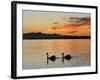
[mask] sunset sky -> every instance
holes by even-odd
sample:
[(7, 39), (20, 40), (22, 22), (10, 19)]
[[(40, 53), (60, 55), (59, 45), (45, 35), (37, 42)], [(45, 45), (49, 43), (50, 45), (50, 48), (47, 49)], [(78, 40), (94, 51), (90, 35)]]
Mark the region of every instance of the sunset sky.
[(23, 33), (34, 33), (39, 32), (51, 34), (69, 35), (74, 36), (90, 36), (91, 33), (90, 32), (91, 24), (90, 20), (91, 20), (90, 16), (92, 16), (88, 13), (83, 13), (67, 12), (58, 12), (42, 11), (30, 11), (24, 10), (23, 13)]

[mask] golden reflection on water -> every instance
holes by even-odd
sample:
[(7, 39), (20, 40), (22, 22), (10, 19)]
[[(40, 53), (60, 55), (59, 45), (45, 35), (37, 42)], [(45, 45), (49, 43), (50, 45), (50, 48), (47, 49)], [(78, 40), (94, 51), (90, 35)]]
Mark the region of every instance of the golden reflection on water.
[[(60, 39), (56, 40), (23, 40), (23, 57), (22, 61), (23, 65), (23, 69), (31, 69), (46, 68), (52, 68), (67, 67), (85, 66), (90, 66), (90, 39), (66, 39), (68, 40), (64, 39)], [(50, 61), (48, 62), (50, 62), (47, 66), (46, 59), (46, 54), (44, 53), (48, 52), (50, 57), (50, 55), (55, 55), (59, 57), (61, 57), (61, 54), (62, 52), (66, 54), (65, 55), (69, 54), (73, 56), (72, 60), (68, 62), (69, 61), (66, 61), (63, 63), (62, 64), (60, 59), (59, 59), (54, 62)]]

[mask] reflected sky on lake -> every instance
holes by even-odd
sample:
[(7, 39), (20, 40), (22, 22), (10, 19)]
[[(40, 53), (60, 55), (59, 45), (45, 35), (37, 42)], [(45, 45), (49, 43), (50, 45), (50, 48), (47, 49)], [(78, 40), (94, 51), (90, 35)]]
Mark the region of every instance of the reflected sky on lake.
[[(90, 52), (91, 54), (90, 50), (91, 52), (90, 47), (90, 39), (59, 39), (55, 40), (57, 39), (49, 40), (50, 39), (46, 40), (45, 39), (43, 40), (23, 40), (23, 50), (22, 57), (23, 55), (22, 60), (22, 68), (25, 69), (33, 69), (48, 68), (55, 68), (70, 67), (75, 67), (86, 66), (90, 66), (90, 55), (91, 57)], [(74, 57), (72, 59), (68, 61), (69, 60), (64, 60), (64, 62), (63, 64), (61, 59), (56, 59), (56, 61), (53, 61), (55, 62), (49, 60), (49, 62), (47, 65), (47, 56), (46, 54), (48, 51), (49, 55), (49, 56), (54, 55), (58, 56), (56, 57), (60, 57), (62, 56), (61, 54), (62, 52), (66, 55), (70, 54), (71, 55)]]

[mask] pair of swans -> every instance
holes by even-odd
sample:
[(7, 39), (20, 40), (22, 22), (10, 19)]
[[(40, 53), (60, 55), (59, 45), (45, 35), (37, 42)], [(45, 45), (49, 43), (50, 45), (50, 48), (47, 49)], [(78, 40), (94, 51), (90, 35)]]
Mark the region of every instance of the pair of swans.
[(49, 55), (50, 54), (46, 53), (47, 57), (47, 59), (51, 59), (49, 60), (54, 61), (59, 58), (60, 58), (68, 60), (71, 60), (72, 56), (70, 55), (64, 55), (64, 53), (60, 53), (62, 54), (62, 57), (57, 57), (54, 55), (53, 55), (49, 57)]

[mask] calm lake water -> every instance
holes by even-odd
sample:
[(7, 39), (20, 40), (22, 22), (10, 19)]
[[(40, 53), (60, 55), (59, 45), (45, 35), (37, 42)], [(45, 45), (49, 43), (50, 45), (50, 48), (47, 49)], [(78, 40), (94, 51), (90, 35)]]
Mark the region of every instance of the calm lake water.
[[(90, 54), (91, 56), (90, 52), (91, 54), (90, 50), (91, 52), (90, 47), (90, 39), (56, 39), (58, 40), (54, 39), (49, 40), (43, 39), (45, 40), (23, 40), (23, 45), (22, 64), (23, 69), (33, 69), (48, 68), (54, 68), (69, 67), (75, 67), (86, 66), (90, 66)], [(63, 52), (66, 55), (70, 54), (71, 55), (74, 57), (72, 59), (68, 61), (69, 60), (64, 60), (64, 64), (62, 61), (62, 59), (56, 59), (56, 61), (50, 61), (50, 59), (48, 65), (47, 62), (47, 56), (46, 54), (48, 51), (49, 55), (49, 56), (54, 55), (56, 55), (58, 57), (62, 57), (61, 53)]]

